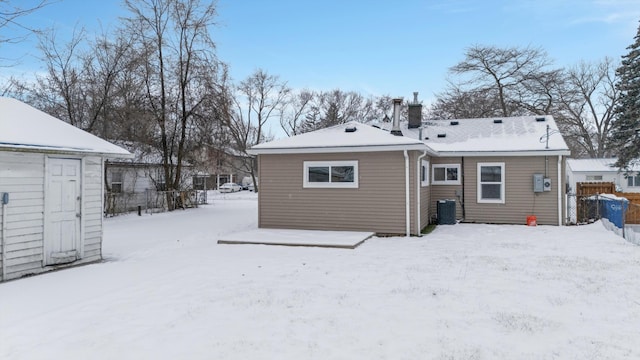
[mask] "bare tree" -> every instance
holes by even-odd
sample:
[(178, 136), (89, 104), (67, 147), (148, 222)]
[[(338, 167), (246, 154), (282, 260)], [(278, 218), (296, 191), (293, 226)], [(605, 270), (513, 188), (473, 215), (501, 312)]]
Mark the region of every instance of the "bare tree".
[(619, 97), (619, 93), (615, 86), (617, 79), (615, 72), (616, 64), (608, 57), (598, 63), (589, 63), (583, 62), (572, 68), (566, 70), (564, 80), (564, 89), (561, 93), (558, 106), (558, 121), (567, 141), (571, 144), (575, 157), (585, 157), (598, 158), (610, 155), (608, 140), (613, 123), (614, 115), (613, 111)]
[(462, 90), (458, 85), (450, 84), (448, 88), (443, 92), (437, 95), (436, 100), (429, 111), (429, 118), (434, 119), (463, 119), (480, 118), (496, 116), (500, 116), (500, 107), (498, 103), (498, 97), (495, 90), (480, 90), (476, 89), (466, 90)]
[(284, 110), (280, 120), (281, 126), (285, 133), (289, 136), (297, 135), (300, 130), (300, 127), (302, 123), (307, 117), (316, 94), (312, 91), (305, 89), (291, 95), (291, 97), (285, 106), (285, 110)]
[(42, 34), (39, 38), (39, 48), (42, 54), (42, 60), (46, 67), (46, 74), (36, 76), (36, 83), (32, 88), (29, 100), (33, 105), (50, 114), (86, 131), (92, 132), (92, 125), (87, 117), (85, 91), (83, 84), (84, 79), (81, 49), (86, 39), (84, 30), (76, 28), (69, 42), (65, 43), (58, 42), (55, 30)]
[(345, 92), (336, 88), (335, 90), (320, 93), (315, 97), (305, 120), (301, 125), (299, 132), (306, 132), (345, 123), (351, 121), (364, 121), (371, 118), (371, 114), (373, 111), (373, 100), (364, 98), (361, 94), (354, 92)]
[(491, 46), (485, 46), (475, 45), (468, 49), (463, 61), (450, 68), (451, 74), (463, 77), (460, 86), (464, 89), (470, 87), (477, 91), (493, 91), (497, 97), (497, 104), (501, 116), (512, 116), (519, 108), (520, 98), (527, 93), (527, 84), (541, 78), (540, 74), (544, 72), (552, 63), (542, 49), (529, 47), (523, 48), (499, 48)]
[(612, 61), (608, 58), (597, 64), (582, 63), (570, 69), (553, 69), (545, 52), (540, 49), (524, 48), (500, 48), (474, 46), (467, 51), (465, 60), (450, 69), (452, 74), (461, 78), (456, 82), (450, 82), (448, 90), (439, 95), (431, 110), (430, 118), (463, 118), (551, 114), (555, 116), (574, 156), (601, 157), (607, 155), (607, 140), (612, 124), (612, 110), (619, 97), (613, 84), (616, 80)]
[(282, 81), (278, 76), (269, 74), (262, 69), (258, 69), (238, 85), (236, 96), (232, 97), (233, 106), (229, 106), (228, 125), (235, 143), (235, 147), (242, 162), (242, 169), (251, 173), (256, 192), (258, 192), (258, 185), (255, 178), (255, 159), (247, 155), (247, 149), (266, 140), (268, 136), (265, 130), (268, 120), (274, 117), (281, 117), (283, 109), (287, 102), (290, 92), (286, 82)]
[[(39, 32), (39, 30), (28, 26), (22, 21), (25, 17), (34, 12), (41, 9), (51, 2), (48, 0), (39, 0), (32, 3), (34, 4), (25, 6), (25, 1), (21, 1), (19, 6), (13, 5), (16, 4), (8, 0), (0, 0), (0, 31), (0, 42), (0, 46), (20, 42), (26, 39), (30, 34)], [(5, 35), (12, 32), (7, 30), (7, 29), (13, 30), (13, 35)], [(8, 60), (6, 59), (0, 59), (1, 60)]]
[(177, 190), (181, 189), (182, 171), (188, 146), (187, 142), (199, 113), (205, 112), (203, 108), (207, 98), (211, 95), (208, 90), (212, 77), (218, 76), (219, 64), (214, 53), (215, 45), (209, 32), (209, 27), (214, 24), (213, 20), (216, 15), (216, 2), (203, 3), (199, 0), (125, 0), (125, 5), (132, 14), (127, 20), (129, 34), (134, 38), (134, 43), (143, 59), (138, 70), (144, 85), (144, 108), (158, 127), (157, 136), (155, 142), (162, 160), (166, 190)]

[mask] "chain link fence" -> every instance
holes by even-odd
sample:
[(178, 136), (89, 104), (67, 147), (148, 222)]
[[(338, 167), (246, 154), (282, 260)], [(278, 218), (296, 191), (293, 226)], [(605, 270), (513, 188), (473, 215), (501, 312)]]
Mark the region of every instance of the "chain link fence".
[(640, 245), (640, 205), (634, 203), (623, 197), (607, 194), (583, 195), (567, 194), (567, 224), (578, 225), (592, 223), (601, 219), (605, 227), (623, 237), (632, 243)]
[(144, 192), (132, 193), (110, 192), (105, 193), (105, 207), (104, 212), (105, 216), (114, 216), (120, 214), (137, 211), (139, 213), (143, 212), (148, 214), (197, 207), (198, 205), (207, 204), (207, 190), (201, 190), (163, 191), (148, 189)]

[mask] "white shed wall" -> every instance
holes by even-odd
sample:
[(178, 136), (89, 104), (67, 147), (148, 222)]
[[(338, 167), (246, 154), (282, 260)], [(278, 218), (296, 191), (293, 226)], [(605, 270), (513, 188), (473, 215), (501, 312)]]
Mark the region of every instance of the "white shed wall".
[[(0, 215), (5, 217), (6, 228), (0, 229), (4, 238), (4, 248), (0, 249), (6, 262), (1, 268), (6, 270), (6, 274), (2, 274), (3, 279), (15, 278), (29, 273), (36, 272), (42, 267), (43, 253), (44, 207), (44, 155), (40, 154), (0, 152), (0, 193), (9, 192), (9, 203), (5, 206), (6, 212)], [(0, 212), (4, 211), (0, 207)]]
[[(0, 247), (0, 271), (2, 280), (8, 280), (61, 267), (43, 267), (44, 253), (45, 197), (45, 177), (46, 167), (45, 154), (0, 151), (0, 193), (9, 192), (9, 203), (5, 206), (6, 214), (0, 206), (0, 221), (4, 216), (6, 227), (0, 226), (0, 236), (4, 236), (5, 247)], [(101, 260), (103, 190), (102, 157), (91, 156), (82, 158), (82, 182), (81, 233), (80, 260), (65, 266)], [(1, 264), (3, 258), (7, 264)], [(2, 273), (2, 269), (6, 269), (6, 273)]]

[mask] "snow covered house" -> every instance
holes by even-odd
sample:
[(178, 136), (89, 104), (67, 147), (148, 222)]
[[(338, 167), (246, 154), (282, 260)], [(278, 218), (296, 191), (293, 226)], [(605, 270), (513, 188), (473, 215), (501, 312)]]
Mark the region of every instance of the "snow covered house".
[(567, 183), (571, 191), (575, 192), (578, 182), (612, 182), (616, 184), (616, 188), (621, 192), (640, 192), (640, 166), (631, 167), (629, 175), (614, 166), (617, 158), (598, 158), (594, 159), (567, 159)]
[[(136, 155), (134, 159), (108, 159), (105, 163), (105, 173), (107, 188), (107, 205), (105, 211), (109, 214), (121, 213), (135, 210), (140, 206), (144, 209), (149, 209), (159, 207), (158, 203), (162, 201), (162, 206), (167, 205), (161, 200), (165, 197), (158, 192), (167, 190), (164, 173), (164, 168), (160, 160), (149, 156), (140, 157)], [(185, 164), (182, 168), (182, 187), (179, 191), (191, 190), (193, 186), (193, 177), (196, 172), (191, 165)]]
[(103, 169), (105, 157), (127, 157), (131, 155), (128, 151), (68, 124), (17, 100), (9, 98), (0, 98), (0, 189), (1, 211), (0, 244), (1, 280), (3, 281), (63, 267), (101, 260), (104, 183)]
[(419, 111), (409, 108), (409, 121), (405, 124), (399, 124), (399, 104), (395, 103), (393, 127), (388, 130), (355, 122), (344, 124), (254, 146), (249, 152), (258, 156), (258, 171), (261, 182), (259, 197), (259, 228), (283, 228), (373, 231), (380, 234), (418, 234), (428, 223), (442, 220), (446, 211), (454, 221), (511, 224), (524, 224), (531, 215), (537, 216), (537, 224), (563, 225), (564, 221), (565, 157), (571, 153), (556, 126), (552, 116), (531, 116), (504, 118), (446, 120), (422, 122)]

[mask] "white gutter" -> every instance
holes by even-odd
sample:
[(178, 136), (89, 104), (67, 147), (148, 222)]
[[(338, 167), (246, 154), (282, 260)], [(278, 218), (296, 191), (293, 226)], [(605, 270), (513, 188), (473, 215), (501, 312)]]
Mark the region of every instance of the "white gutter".
[[(434, 149), (434, 152), (441, 157), (468, 157), (491, 156), (503, 156), (507, 157), (514, 156), (546, 156), (565, 155), (569, 156), (571, 154), (569, 150), (524, 150), (502, 151), (479, 151), (445, 150), (440, 150)], [(434, 144), (430, 144), (432, 149)]]
[(409, 168), (409, 159), (407, 150), (404, 150), (403, 155), (404, 153), (405, 165), (405, 196), (406, 210), (405, 208), (406, 216), (406, 236), (409, 237), (410, 235), (410, 181), (409, 177), (410, 173)]
[(562, 157), (560, 154), (558, 157), (557, 177), (558, 181), (557, 182), (558, 192), (557, 198), (558, 196), (558, 226), (562, 226), (562, 193), (561, 185), (562, 183)]
[(342, 153), (365, 152), (387, 151), (410, 150), (418, 150), (423, 151), (427, 146), (423, 143), (418, 142), (414, 143), (387, 145), (374, 145), (352, 146), (317, 147), (303, 147), (281, 148), (256, 148), (248, 149), (247, 153), (251, 155), (272, 154), (296, 154), (319, 153)]
[(2, 255), (1, 259), (2, 263), (2, 281), (6, 280), (6, 244), (6, 205), (3, 201), (2, 206), (2, 232), (1, 239)]
[(421, 162), (423, 158), (427, 155), (427, 151), (424, 150), (422, 155), (419, 156), (417, 162), (417, 171), (416, 184), (417, 182), (416, 191), (417, 194), (416, 199), (417, 209), (416, 213), (417, 231), (417, 235), (420, 236), (421, 232), (421, 186), (422, 188), (421, 180), (422, 176), (421, 172), (422, 168)]

